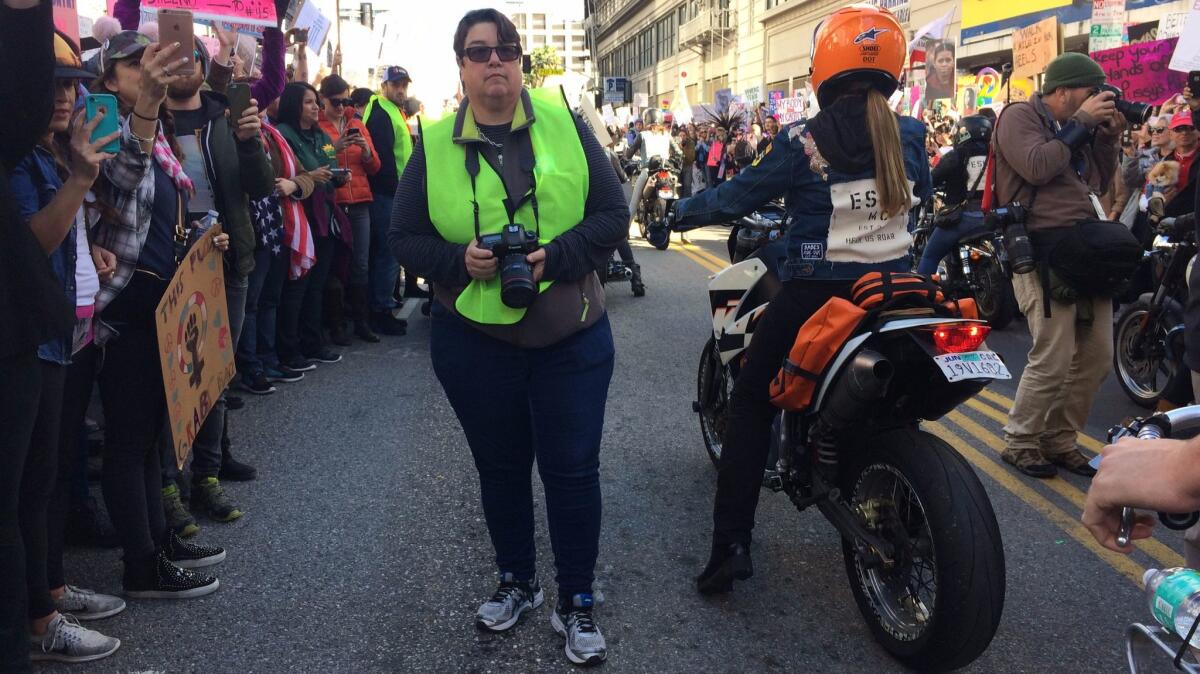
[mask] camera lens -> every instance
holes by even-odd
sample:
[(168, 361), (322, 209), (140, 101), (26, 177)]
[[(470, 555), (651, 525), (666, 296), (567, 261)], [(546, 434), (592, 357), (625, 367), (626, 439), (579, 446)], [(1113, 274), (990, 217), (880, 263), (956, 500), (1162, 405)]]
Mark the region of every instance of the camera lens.
[(500, 264), (501, 298), (503, 303), (507, 306), (513, 308), (527, 308), (532, 304), (537, 295), (537, 291), (533, 279), (532, 269), (526, 259), (524, 254), (516, 253), (504, 256)]
[(1115, 102), (1117, 110), (1124, 116), (1129, 123), (1134, 124), (1145, 124), (1150, 116), (1151, 111), (1151, 107), (1145, 104), (1118, 99)]

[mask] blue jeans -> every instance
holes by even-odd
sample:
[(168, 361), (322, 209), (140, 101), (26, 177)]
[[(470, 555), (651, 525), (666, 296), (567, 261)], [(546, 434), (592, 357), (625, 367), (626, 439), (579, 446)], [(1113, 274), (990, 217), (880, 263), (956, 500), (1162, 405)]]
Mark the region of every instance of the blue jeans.
[(255, 251), (255, 266), (248, 279), (245, 307), (245, 315), (235, 357), (239, 374), (247, 377), (264, 372), (264, 365), (258, 354), (259, 301), (270, 270), (272, 253), (269, 247)]
[(959, 223), (952, 227), (934, 227), (923, 253), (917, 269), (918, 274), (928, 275), (935, 273), (941, 260), (952, 251), (962, 237), (980, 231), (984, 226), (982, 214), (968, 212), (963, 214)]
[(289, 273), (290, 259), (290, 252), (286, 250), (280, 255), (272, 255), (269, 259), (269, 268), (258, 298), (256, 329), (257, 342), (255, 346), (258, 360), (264, 370), (268, 368), (277, 368), (280, 362), (276, 344), (278, 308), (281, 301), (285, 281)]
[(401, 267), (389, 248), (387, 237), (391, 224), (394, 195), (376, 195), (370, 207), (369, 289), (370, 297), (370, 311), (375, 312), (386, 311), (396, 307), (397, 303), (394, 298), (395, 286)]
[(599, 454), (607, 394), (614, 364), (614, 347), (607, 315), (594, 325), (548, 348), (525, 349), (494, 339), (463, 323), (435, 301), (432, 306), (431, 356), (434, 369), (463, 428), (480, 477), (482, 503), (500, 574), (511, 573), (520, 581), (535, 577), (535, 541), (531, 473), (535, 456), (545, 492), (550, 538), (554, 554), (559, 597), (591, 592), (601, 526), (601, 494), (599, 478)]

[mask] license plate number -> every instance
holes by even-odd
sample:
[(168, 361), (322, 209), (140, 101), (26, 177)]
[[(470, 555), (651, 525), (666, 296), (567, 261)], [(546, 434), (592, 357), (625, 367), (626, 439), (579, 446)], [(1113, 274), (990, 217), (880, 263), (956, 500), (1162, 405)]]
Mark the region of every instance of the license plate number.
[(949, 382), (955, 382), (963, 380), (984, 378), (991, 379), (1011, 379), (1011, 374), (996, 352), (986, 351), (971, 352), (933, 356)]

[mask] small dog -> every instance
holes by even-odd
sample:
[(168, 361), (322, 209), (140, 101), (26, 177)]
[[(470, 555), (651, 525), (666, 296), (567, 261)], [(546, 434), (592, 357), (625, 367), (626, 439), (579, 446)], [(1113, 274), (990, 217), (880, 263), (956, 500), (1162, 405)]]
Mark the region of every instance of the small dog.
[(1147, 183), (1145, 187), (1145, 194), (1146, 198), (1152, 198), (1157, 194), (1161, 194), (1167, 189), (1177, 184), (1180, 176), (1181, 167), (1178, 161), (1160, 161), (1150, 171), (1147, 177)]

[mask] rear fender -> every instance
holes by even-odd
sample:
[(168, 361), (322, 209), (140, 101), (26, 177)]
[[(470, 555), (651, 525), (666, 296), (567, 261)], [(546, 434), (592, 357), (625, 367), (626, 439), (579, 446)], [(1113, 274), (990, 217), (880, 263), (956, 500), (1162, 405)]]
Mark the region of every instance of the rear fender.
[(713, 334), (718, 338), (732, 327), (737, 320), (738, 309), (757, 283), (768, 273), (768, 265), (762, 260), (750, 258), (727, 268), (712, 276), (708, 285), (713, 322)]

